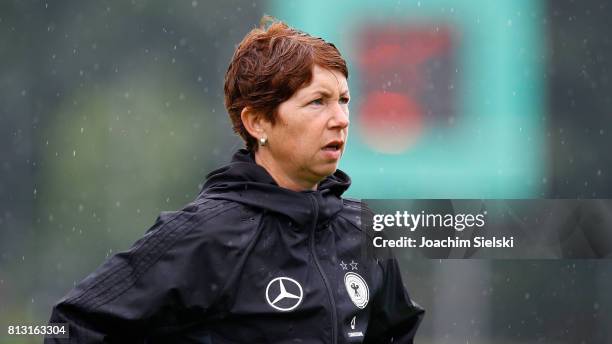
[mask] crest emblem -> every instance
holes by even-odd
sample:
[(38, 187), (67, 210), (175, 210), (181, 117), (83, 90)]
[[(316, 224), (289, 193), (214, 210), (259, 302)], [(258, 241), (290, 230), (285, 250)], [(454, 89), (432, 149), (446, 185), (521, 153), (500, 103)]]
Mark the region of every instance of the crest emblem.
[(345, 286), (351, 300), (355, 305), (357, 307), (361, 309), (365, 308), (369, 300), (369, 289), (365, 281), (359, 274), (352, 272), (346, 272), (344, 279)]

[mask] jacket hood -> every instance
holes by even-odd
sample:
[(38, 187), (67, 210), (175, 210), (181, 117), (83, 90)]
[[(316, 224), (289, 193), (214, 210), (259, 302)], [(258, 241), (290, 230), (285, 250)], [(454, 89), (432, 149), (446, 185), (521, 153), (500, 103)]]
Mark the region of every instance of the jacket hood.
[(273, 212), (284, 214), (299, 224), (305, 224), (311, 222), (315, 211), (317, 212), (318, 223), (326, 222), (342, 210), (343, 204), (341, 196), (348, 188), (351, 182), (349, 176), (340, 170), (320, 182), (317, 191), (306, 191), (298, 192), (280, 187), (263, 167), (255, 163), (254, 156), (244, 148), (234, 154), (231, 163), (208, 174), (207, 180), (202, 189), (203, 196), (211, 198), (229, 200)]

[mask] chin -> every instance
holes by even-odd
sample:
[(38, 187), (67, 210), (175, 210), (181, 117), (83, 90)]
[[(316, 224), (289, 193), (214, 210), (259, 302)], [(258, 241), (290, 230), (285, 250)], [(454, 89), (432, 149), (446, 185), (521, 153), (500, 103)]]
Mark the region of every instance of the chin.
[(323, 167), (320, 170), (316, 171), (318, 175), (322, 177), (322, 179), (323, 179), (333, 174), (337, 169), (337, 163), (333, 163)]

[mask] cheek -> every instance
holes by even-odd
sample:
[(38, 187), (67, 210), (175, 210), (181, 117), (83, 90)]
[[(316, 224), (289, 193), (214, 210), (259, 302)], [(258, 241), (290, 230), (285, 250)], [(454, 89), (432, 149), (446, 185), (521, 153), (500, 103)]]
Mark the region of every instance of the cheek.
[(285, 143), (292, 146), (293, 149), (299, 149), (305, 151), (310, 149), (315, 146), (319, 147), (318, 146), (319, 144), (318, 140), (319, 136), (315, 131), (313, 127), (307, 123), (296, 123), (286, 127), (283, 135), (285, 136)]
[(304, 152), (304, 133), (294, 126), (285, 124), (281, 127), (276, 136), (275, 141), (277, 141), (277, 145), (275, 148), (276, 152), (286, 160), (289, 161), (294, 161), (300, 154)]
[(300, 145), (304, 152), (313, 153), (317, 151), (321, 148), (321, 132), (317, 128), (313, 126), (308, 126), (310, 127), (305, 127), (300, 130), (300, 132), (296, 133)]

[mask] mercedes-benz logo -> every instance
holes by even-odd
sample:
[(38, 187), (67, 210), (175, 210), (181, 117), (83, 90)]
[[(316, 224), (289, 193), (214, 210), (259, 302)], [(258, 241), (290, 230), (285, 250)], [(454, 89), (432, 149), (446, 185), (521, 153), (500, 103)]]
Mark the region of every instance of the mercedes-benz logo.
[(277, 277), (268, 283), (266, 290), (266, 299), (269, 305), (275, 309), (285, 312), (293, 310), (300, 305), (303, 297), (303, 291), (301, 285), (293, 279), (286, 277)]

